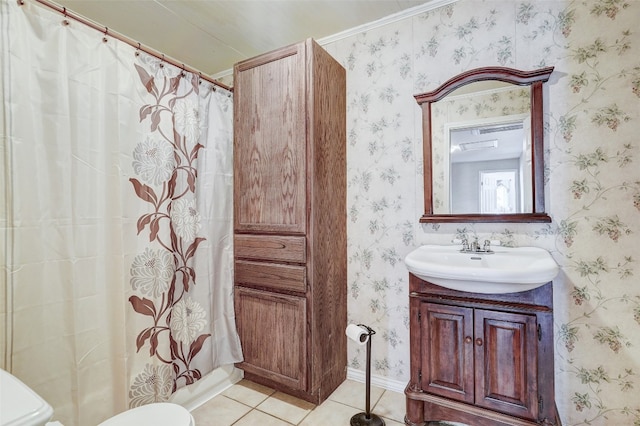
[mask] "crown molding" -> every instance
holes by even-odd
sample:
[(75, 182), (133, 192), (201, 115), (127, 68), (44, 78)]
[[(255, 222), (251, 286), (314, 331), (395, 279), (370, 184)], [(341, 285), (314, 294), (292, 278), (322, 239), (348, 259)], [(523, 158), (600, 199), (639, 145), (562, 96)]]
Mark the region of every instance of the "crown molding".
[(410, 8), (362, 25), (325, 37), (316, 40), (317, 43), (322, 46), (334, 42), (387, 25), (439, 8), (458, 1), (459, 0), (432, 0), (420, 5)]
[[(359, 34), (405, 19), (457, 2), (459, 0), (431, 0), (423, 4), (395, 13), (374, 21), (325, 37), (316, 40), (317, 43), (322, 46)], [(233, 68), (216, 73), (210, 77), (214, 79), (220, 79), (228, 76), (233, 73)]]

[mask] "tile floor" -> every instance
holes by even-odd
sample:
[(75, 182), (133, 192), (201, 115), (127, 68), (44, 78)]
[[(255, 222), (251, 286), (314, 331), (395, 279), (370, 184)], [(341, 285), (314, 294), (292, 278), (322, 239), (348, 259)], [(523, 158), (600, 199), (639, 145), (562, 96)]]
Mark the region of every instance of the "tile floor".
[[(348, 426), (352, 416), (365, 410), (365, 384), (346, 379), (325, 402), (318, 406), (246, 380), (242, 380), (192, 412), (198, 426), (289, 426), (293, 425), (306, 426)], [(372, 412), (383, 418), (387, 426), (404, 426), (405, 398), (403, 394), (372, 386), (370, 403)]]

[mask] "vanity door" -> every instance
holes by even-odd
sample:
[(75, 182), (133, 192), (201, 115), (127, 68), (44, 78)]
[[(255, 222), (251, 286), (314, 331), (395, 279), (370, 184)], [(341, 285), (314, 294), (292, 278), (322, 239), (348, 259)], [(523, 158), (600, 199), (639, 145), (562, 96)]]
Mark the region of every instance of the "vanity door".
[(474, 403), (473, 330), (473, 309), (469, 308), (431, 303), (421, 303), (421, 328), (423, 332), (422, 341), (422, 381), (421, 386), (423, 390), (435, 394), (470, 403)]
[(538, 419), (537, 358), (537, 323), (535, 315), (503, 312), (435, 303), (423, 302), (420, 309), (422, 335), (421, 388), (427, 392), (524, 418)]
[(475, 381), (476, 405), (520, 417), (538, 419), (537, 358), (537, 336), (536, 315), (510, 313), (476, 309), (474, 313), (475, 331), (475, 362), (476, 366)]

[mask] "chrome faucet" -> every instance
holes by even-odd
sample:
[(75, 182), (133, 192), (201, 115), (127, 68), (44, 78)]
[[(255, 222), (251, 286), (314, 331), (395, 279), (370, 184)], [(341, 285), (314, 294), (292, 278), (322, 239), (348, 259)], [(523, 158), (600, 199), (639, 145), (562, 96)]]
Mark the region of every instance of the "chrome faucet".
[(485, 239), (481, 248), (478, 237), (474, 237), (473, 243), (472, 241), (470, 244), (466, 236), (462, 238), (462, 247), (460, 252), (465, 253), (478, 253), (491, 254), (494, 252), (491, 248), (491, 241)]
[(480, 250), (479, 241), (478, 243), (478, 238), (477, 235), (474, 239), (473, 243), (471, 245), (471, 251), (474, 252), (479, 252)]
[(465, 235), (462, 240), (462, 249), (459, 251), (464, 252), (469, 252), (470, 250), (470, 248), (468, 240)]

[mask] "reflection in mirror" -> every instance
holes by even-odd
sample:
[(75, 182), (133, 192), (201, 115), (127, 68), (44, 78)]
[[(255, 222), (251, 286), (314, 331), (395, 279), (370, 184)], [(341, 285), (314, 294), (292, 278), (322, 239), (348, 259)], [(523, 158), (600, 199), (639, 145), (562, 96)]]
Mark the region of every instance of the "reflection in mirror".
[[(526, 178), (530, 169), (530, 155), (527, 160), (527, 148), (528, 141), (524, 131), (525, 123), (529, 120), (528, 115), (515, 121), (497, 123), (493, 121), (488, 125), (450, 129), (448, 135), (450, 150), (450, 209), (445, 213), (475, 213), (490, 214), (531, 213), (531, 180)], [(502, 189), (508, 192), (508, 204), (500, 204)]]
[[(442, 214), (532, 213), (532, 204), (524, 198), (531, 195), (530, 162), (530, 107), (530, 88), (494, 81), (473, 83), (457, 90), (432, 106), (433, 127), (432, 166), (434, 172), (442, 172), (442, 177), (434, 187), (434, 213)], [(480, 175), (489, 171), (514, 170), (518, 173), (512, 182), (514, 203), (508, 210), (488, 206), (485, 199), (493, 190), (483, 184)]]
[(467, 221), (538, 221), (547, 222), (551, 219), (545, 214), (542, 190), (542, 82), (547, 80), (553, 68), (530, 72), (495, 67), (473, 70), (453, 78), (434, 91), (415, 96), (423, 110), (425, 161), (425, 213), (420, 222)]

